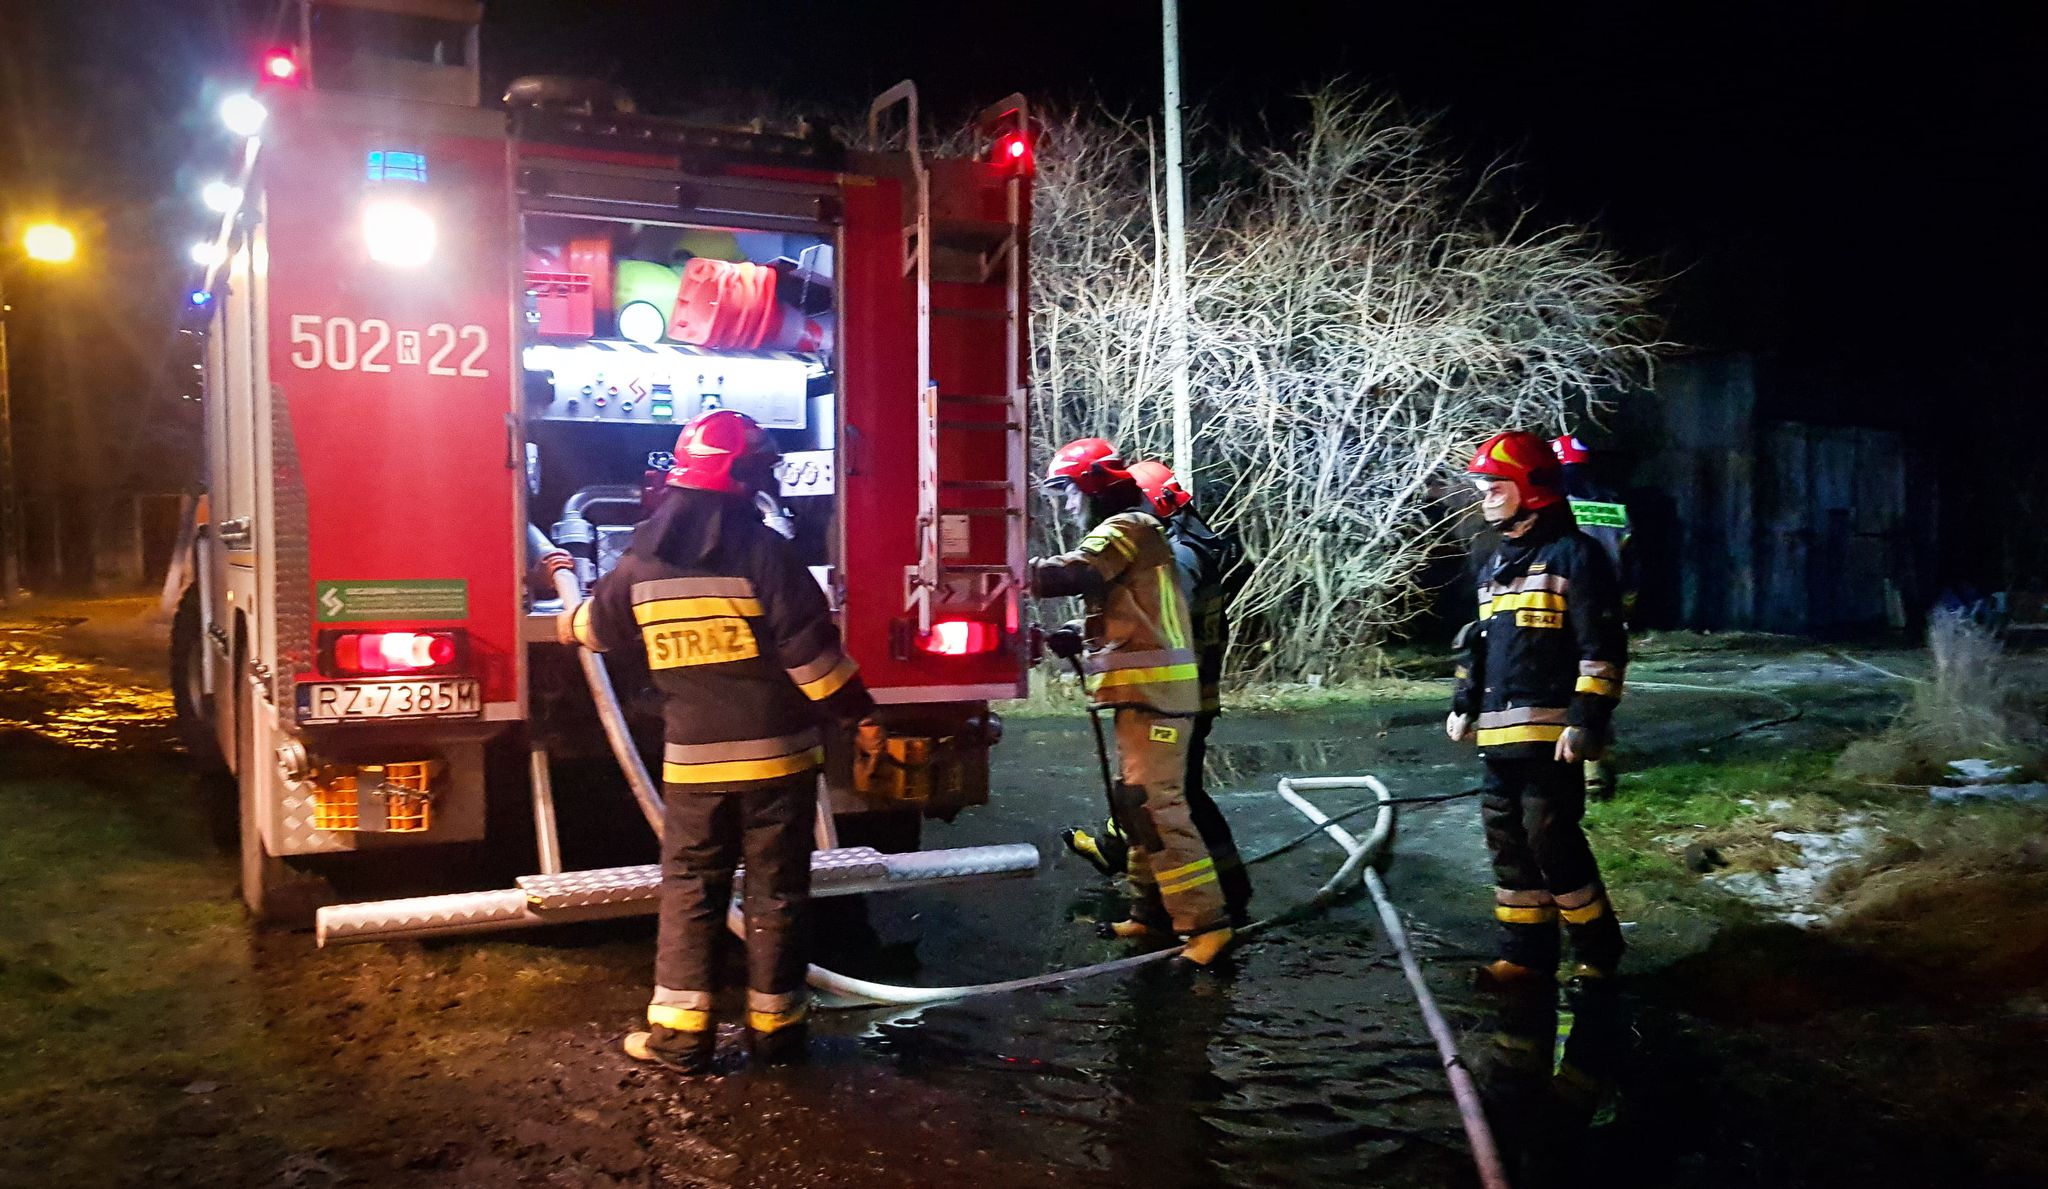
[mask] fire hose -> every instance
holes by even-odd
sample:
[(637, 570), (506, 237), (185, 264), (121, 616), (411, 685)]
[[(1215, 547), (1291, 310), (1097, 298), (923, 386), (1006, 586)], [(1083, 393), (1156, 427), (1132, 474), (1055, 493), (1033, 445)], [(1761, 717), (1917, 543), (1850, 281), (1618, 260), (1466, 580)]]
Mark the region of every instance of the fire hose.
[[(1387, 857), (1394, 828), (1396, 799), (1375, 776), (1282, 778), (1276, 792), (1348, 854), (1336, 873), (1303, 903), (1247, 926), (1238, 935), (1247, 938), (1314, 913), (1340, 898), (1362, 876), (1441, 1058), (1483, 1184), (1489, 1189), (1508, 1189), (1504, 1167), (1481, 1106), (1477, 1088), (1458, 1051), (1453, 1034), (1429, 990), (1402, 923), (1375, 865)], [(973, 997), (1039, 989), (1147, 966), (1179, 956), (1183, 947), (1168, 948), (1030, 977), (981, 984), (923, 988), (892, 985), (855, 978), (810, 963), (807, 968), (807, 984), (837, 1001), (823, 1006), (923, 1006)], [(610, 747), (658, 841), (665, 833), (661, 798), (632, 739), (607, 670), (597, 653), (577, 648)], [(1358, 839), (1300, 794), (1300, 790), (1369, 788), (1377, 798), (1375, 823), (1364, 841)], [(566, 612), (582, 601), (577, 581), (572, 572), (558, 568), (552, 576)], [(744, 937), (740, 907), (728, 905), (728, 926)], [(1422, 802), (1446, 800), (1443, 796), (1410, 799)]]

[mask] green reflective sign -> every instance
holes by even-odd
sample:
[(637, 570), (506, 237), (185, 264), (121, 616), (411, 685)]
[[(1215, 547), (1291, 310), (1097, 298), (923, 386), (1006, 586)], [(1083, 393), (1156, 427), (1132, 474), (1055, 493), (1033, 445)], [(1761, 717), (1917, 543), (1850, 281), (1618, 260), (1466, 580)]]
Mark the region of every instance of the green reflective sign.
[(391, 620), (459, 621), (467, 618), (467, 584), (465, 580), (389, 580), (376, 582), (320, 582), (316, 584), (316, 612), (319, 623)]
[(1625, 504), (1573, 499), (1569, 502), (1576, 522), (1580, 527), (1599, 527), (1626, 528), (1628, 524)]

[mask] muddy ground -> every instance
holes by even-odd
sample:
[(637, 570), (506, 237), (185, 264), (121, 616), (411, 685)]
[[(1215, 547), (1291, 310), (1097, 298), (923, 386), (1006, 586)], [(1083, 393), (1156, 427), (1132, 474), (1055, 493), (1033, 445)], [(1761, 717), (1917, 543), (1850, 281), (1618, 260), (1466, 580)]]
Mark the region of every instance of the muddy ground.
[[(160, 636), (139, 603), (33, 607), (0, 620), (0, 1185), (1468, 1185), (1474, 1178), (1443, 1073), (1368, 904), (1350, 903), (1245, 950), (1230, 975), (1160, 971), (902, 1013), (837, 1011), (820, 1017), (806, 1068), (749, 1069), (736, 1036), (725, 1037), (721, 1076), (687, 1082), (629, 1065), (616, 1046), (646, 1000), (652, 926), (633, 921), (487, 939), (314, 949), (308, 935), (253, 933), (243, 921), (219, 792), (188, 771), (153, 660)], [(1882, 913), (1800, 930), (1726, 895), (1708, 904), (1649, 876), (1614, 888), (1635, 947), (1621, 1004), (1603, 1017), (1623, 1043), (1587, 1127), (1526, 1098), (1495, 1097), (1502, 1132), (1549, 1136), (1548, 1164), (1517, 1181), (1631, 1185), (2036, 1185), (2048, 1183), (2048, 1114), (2032, 1089), (2048, 1055), (2047, 949), (2005, 944), (1997, 962), (1970, 963), (1971, 937), (2048, 937), (2040, 884), (2007, 874), (1976, 888), (1892, 898)], [(847, 973), (931, 985), (1016, 977), (1114, 956), (1087, 926), (1115, 906), (1084, 867), (1060, 855), (1058, 827), (1101, 817), (1084, 719), (1015, 720), (999, 754), (993, 805), (927, 831), (928, 846), (1031, 840), (1047, 858), (1031, 881), (904, 895), (873, 905), (870, 939), (837, 919), (824, 943)], [(1761, 765), (1838, 746), (1883, 721), (1898, 701), (1897, 683), (1820, 650), (1783, 647), (1670, 653), (1631, 674), (1710, 690), (1638, 689), (1623, 711), (1633, 780), (1679, 765)], [(1229, 718), (1215, 756), (1242, 848), (1255, 854), (1301, 832), (1302, 820), (1269, 793), (1277, 774), (1377, 772), (1401, 795), (1452, 791), (1471, 783), (1471, 761), (1441, 739), (1438, 704), (1411, 700)], [(1406, 810), (1389, 879), (1472, 1064), (1489, 1075), (1499, 1064), (1496, 1008), (1467, 991), (1464, 972), (1488, 943), (1487, 871), (1473, 803)], [(651, 852), (621, 795), (590, 773), (563, 773), (570, 864)], [(1315, 841), (1257, 867), (1261, 910), (1275, 910), (1314, 889), (1341, 856)], [(1859, 652), (1910, 673), (1914, 657)], [(488, 869), (468, 854), (446, 870)]]

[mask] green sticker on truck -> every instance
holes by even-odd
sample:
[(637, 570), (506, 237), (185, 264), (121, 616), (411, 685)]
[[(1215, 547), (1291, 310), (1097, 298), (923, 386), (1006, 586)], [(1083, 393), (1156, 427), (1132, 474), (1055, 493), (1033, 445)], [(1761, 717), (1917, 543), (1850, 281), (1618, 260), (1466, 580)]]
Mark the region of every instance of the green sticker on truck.
[(467, 580), (390, 580), (375, 582), (320, 582), (316, 584), (316, 612), (318, 621), (324, 623), (400, 620), (442, 621), (467, 619)]

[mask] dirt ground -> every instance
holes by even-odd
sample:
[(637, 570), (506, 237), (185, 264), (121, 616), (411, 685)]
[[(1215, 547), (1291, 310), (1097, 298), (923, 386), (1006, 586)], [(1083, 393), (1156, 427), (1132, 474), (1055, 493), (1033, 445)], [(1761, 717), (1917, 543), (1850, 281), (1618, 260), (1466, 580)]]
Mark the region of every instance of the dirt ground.
[[(307, 935), (252, 932), (235, 899), (234, 846), (221, 792), (189, 772), (155, 665), (162, 633), (141, 602), (29, 606), (0, 619), (0, 1185), (601, 1185), (1474, 1184), (1443, 1073), (1368, 906), (1353, 902), (1246, 950), (1229, 976), (1152, 973), (906, 1012), (826, 1012), (801, 1069), (749, 1068), (736, 1036), (724, 1037), (720, 1076), (689, 1081), (634, 1067), (615, 1050), (644, 1005), (653, 938), (644, 920), (481, 938), (316, 950)], [(1749, 787), (1703, 795), (1718, 773), (1786, 773), (1882, 722), (1898, 699), (1887, 680), (1812, 648), (1767, 642), (1662, 652), (1631, 674), (1646, 685), (1623, 709), (1636, 813), (1593, 817), (1634, 950), (1619, 1006), (1574, 1005), (1580, 1041), (1611, 1030), (1617, 1042), (1582, 1117), (1532, 1098), (1490, 1094), (1504, 1136), (1545, 1135), (1543, 1159), (1518, 1158), (1518, 1183), (1799, 1186), (2048, 1184), (2048, 1112), (2030, 1075), (2048, 1058), (2048, 879), (2019, 861), (1952, 880), (1909, 862), (1876, 863), (1828, 924), (1797, 928), (1685, 871), (1675, 856), (1690, 840), (1747, 838), (1759, 809), (1707, 810), (1772, 796)], [(1047, 858), (1032, 880), (877, 901), (864, 930), (837, 914), (820, 942), (846, 973), (929, 986), (1016, 977), (1114, 956), (1086, 927), (1115, 903), (1082, 866), (1059, 855), (1058, 828), (1101, 816), (1085, 721), (1020, 720), (999, 750), (994, 803), (927, 833), (930, 846), (1030, 840)], [(1247, 854), (1299, 835), (1302, 821), (1269, 793), (1276, 774), (1376, 771), (1400, 794), (1453, 791), (1472, 782), (1471, 760), (1442, 741), (1435, 702), (1381, 701), (1235, 716), (1219, 733), (1216, 782)], [(1512, 1020), (1465, 989), (1464, 971), (1489, 943), (1484, 852), (1470, 801), (1405, 812), (1389, 880), (1475, 1069), (1495, 1072)], [(616, 790), (579, 773), (561, 783), (571, 863), (647, 847)], [(1257, 867), (1261, 910), (1278, 910), (1325, 879), (1339, 856), (1314, 841)], [(1913, 657), (1860, 652), (1898, 671)], [(1881, 798), (1844, 811), (1888, 813)]]

